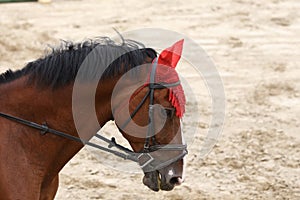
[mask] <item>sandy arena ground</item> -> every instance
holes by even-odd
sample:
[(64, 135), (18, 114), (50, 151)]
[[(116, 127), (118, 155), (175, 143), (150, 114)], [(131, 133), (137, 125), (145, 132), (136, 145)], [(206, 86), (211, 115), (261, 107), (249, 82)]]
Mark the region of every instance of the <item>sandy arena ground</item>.
[[(0, 4), (0, 73), (9, 68), (15, 69), (22, 68), (27, 62), (42, 56), (48, 45), (59, 44), (60, 39), (77, 41), (98, 36), (115, 36), (114, 28), (123, 31), (147, 27), (165, 28), (185, 34), (202, 46), (215, 63), (222, 77), (226, 95), (226, 117), (222, 135), (213, 151), (202, 160), (198, 158), (198, 145), (208, 131), (211, 114), (210, 105), (211, 101), (203, 80), (195, 79), (192, 83), (201, 90), (195, 93), (199, 96), (200, 122), (187, 118), (185, 125), (189, 128), (199, 128), (190, 147), (187, 159), (186, 180), (184, 184), (170, 192), (153, 193), (141, 183), (142, 174), (132, 174), (114, 170), (101, 164), (85, 149), (76, 155), (65, 167), (60, 174), (60, 185), (56, 199), (209, 199), (300, 199), (300, 56), (300, 0), (277, 0), (263, 1), (237, 0), (223, 1), (219, 0), (201, 1), (195, 0), (181, 1), (177, 0), (169, 1), (115, 0), (111, 1), (97, 0), (57, 1), (48, 4), (28, 3)], [(116, 132), (115, 127), (111, 124), (106, 127), (106, 131)], [(193, 73), (187, 68), (185, 72), (192, 81)], [(188, 106), (194, 106), (191, 102)]]

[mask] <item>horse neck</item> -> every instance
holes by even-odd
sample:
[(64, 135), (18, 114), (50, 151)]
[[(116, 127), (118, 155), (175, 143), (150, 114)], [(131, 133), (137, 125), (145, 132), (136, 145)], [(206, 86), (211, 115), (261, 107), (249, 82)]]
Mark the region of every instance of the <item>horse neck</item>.
[[(29, 120), (38, 123), (48, 122), (46, 123), (53, 128), (64, 130), (72, 129), (72, 123), (70, 123), (72, 115), (71, 114), (71, 107), (72, 89), (69, 85), (62, 88), (54, 90), (50, 88), (39, 88), (34, 85), (27, 84), (27, 77), (23, 77), (8, 83), (0, 85), (0, 94), (1, 104), (0, 112), (5, 112), (9, 114)], [(55, 123), (55, 121), (59, 122), (61, 123)]]
[[(40, 124), (46, 122), (50, 128), (65, 132), (78, 137), (77, 132), (74, 122), (72, 112), (72, 99), (73, 85), (71, 84), (54, 90), (49, 88), (39, 89), (36, 86), (28, 85), (26, 77), (23, 77), (14, 81), (4, 84), (0, 84), (0, 111), (12, 115)], [(0, 127), (8, 127), (0, 132), (8, 135), (4, 137), (11, 138), (15, 143), (24, 144), (19, 148), (22, 152), (22, 156), (27, 157), (30, 162), (31, 167), (38, 167), (42, 174), (46, 174), (49, 180), (59, 172), (62, 168), (84, 145), (80, 143), (47, 133), (46, 135), (41, 135), (38, 131), (20, 124), (0, 118)], [(110, 104), (110, 97), (105, 97), (101, 98), (101, 96), (110, 94), (112, 89), (109, 86), (109, 81), (103, 84), (106, 88), (104, 93), (97, 92), (97, 99), (101, 99), (101, 104), (97, 104), (96, 110), (98, 110), (97, 115), (99, 123), (103, 125), (109, 120), (111, 115)], [(90, 134), (95, 134), (99, 127), (90, 127), (88, 121), (82, 122), (82, 127), (86, 127)], [(83, 84), (82, 89), (88, 88), (88, 84)]]

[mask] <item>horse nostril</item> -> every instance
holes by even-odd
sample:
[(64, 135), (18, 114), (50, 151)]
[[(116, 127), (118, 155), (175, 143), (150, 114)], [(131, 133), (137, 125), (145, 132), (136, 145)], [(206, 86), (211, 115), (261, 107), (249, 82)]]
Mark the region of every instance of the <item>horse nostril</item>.
[(169, 183), (173, 185), (181, 185), (182, 181), (183, 182), (181, 177), (174, 177), (170, 179)]

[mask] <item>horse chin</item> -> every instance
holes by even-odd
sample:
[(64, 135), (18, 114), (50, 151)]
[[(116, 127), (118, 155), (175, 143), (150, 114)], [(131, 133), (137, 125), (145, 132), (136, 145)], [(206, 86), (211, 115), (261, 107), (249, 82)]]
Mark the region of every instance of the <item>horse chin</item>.
[(157, 192), (158, 191), (160, 190), (160, 181), (159, 172), (157, 171), (153, 171), (151, 172), (145, 172), (145, 174), (143, 178), (143, 184), (145, 185), (152, 190)]
[(143, 178), (143, 184), (145, 185), (152, 190), (157, 192), (157, 191), (161, 190), (170, 191), (175, 187), (175, 184), (173, 184), (167, 183), (165, 176), (162, 175), (158, 172), (160, 171), (154, 171), (150, 172), (146, 172)]

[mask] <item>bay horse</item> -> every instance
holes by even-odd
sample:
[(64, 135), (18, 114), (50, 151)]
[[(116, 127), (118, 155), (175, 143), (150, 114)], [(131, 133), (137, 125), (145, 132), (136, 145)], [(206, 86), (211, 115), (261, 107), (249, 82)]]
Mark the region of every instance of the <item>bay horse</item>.
[[(120, 44), (107, 37), (88, 40), (81, 43), (63, 42), (60, 47), (54, 48), (44, 56), (26, 65), (23, 69), (15, 71), (9, 70), (0, 75), (0, 191), (1, 199), (53, 199), (58, 188), (60, 171), (69, 160), (86, 144), (112, 153), (117, 156), (137, 162), (144, 172), (143, 183), (153, 191), (166, 190), (172, 190), (176, 185), (180, 185), (183, 180), (184, 157), (188, 152), (182, 136), (180, 120), (184, 112), (185, 97), (177, 74), (174, 69), (181, 55), (183, 41), (178, 42), (161, 53), (159, 57), (154, 49), (145, 47), (142, 43), (131, 40), (123, 40)], [(94, 97), (95, 102), (94, 106), (98, 122), (97, 126), (91, 125), (88, 120), (81, 122), (76, 126), (72, 111), (74, 83), (79, 70), (86, 59), (95, 50), (94, 56), (99, 61), (97, 65), (90, 66), (88, 73), (92, 75), (101, 71), (101, 80), (95, 80), (87, 78), (80, 81), (80, 88), (83, 92), (80, 101), (84, 111), (85, 98), (84, 94), (89, 92), (90, 85), (97, 81), (96, 93)], [(88, 141), (103, 126), (110, 120), (115, 120), (117, 127), (129, 143), (133, 151), (126, 148), (116, 143), (115, 139), (109, 140), (98, 134), (99, 138), (109, 143), (110, 147), (98, 146)], [(145, 76), (143, 84), (134, 90), (126, 103), (123, 96), (135, 78), (140, 80), (141, 75)], [(129, 73), (130, 77), (116, 94), (116, 98), (112, 99), (114, 88), (123, 75), (137, 68), (141, 66), (139, 72)], [(142, 131), (132, 129), (132, 123), (147, 128)], [(124, 118), (123, 109), (128, 108), (130, 115), (130, 119)], [(88, 135), (79, 138), (78, 129), (84, 130)], [(112, 62), (105, 62), (113, 55), (118, 57)], [(159, 130), (156, 125), (164, 121)], [(82, 113), (88, 118), (91, 113)], [(115, 147), (119, 150), (112, 150), (111, 146)], [(167, 159), (162, 159), (166, 155)]]

